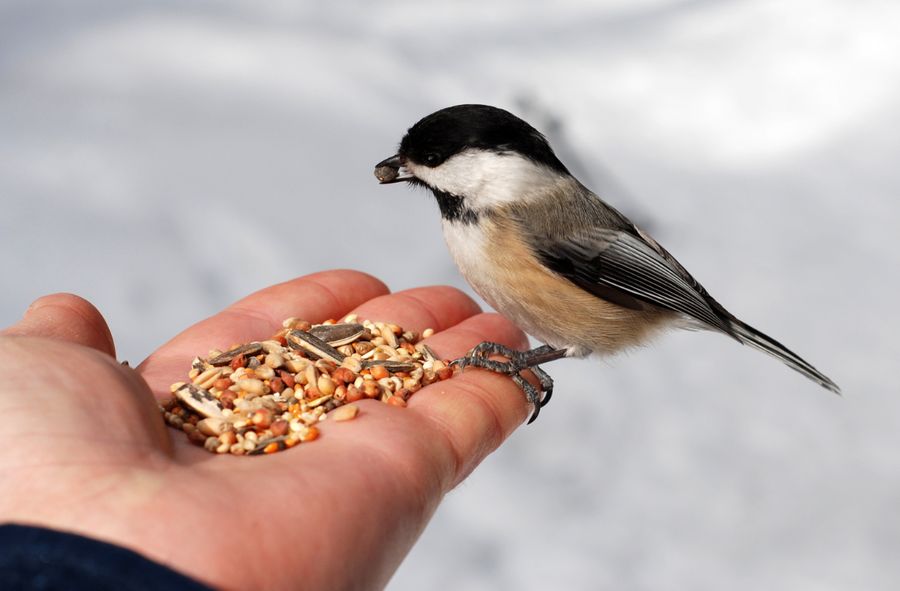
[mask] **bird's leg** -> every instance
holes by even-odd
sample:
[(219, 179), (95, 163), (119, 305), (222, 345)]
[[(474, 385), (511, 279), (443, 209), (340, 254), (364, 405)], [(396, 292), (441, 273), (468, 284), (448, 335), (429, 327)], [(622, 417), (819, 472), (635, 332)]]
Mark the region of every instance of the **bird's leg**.
[[(566, 353), (565, 349), (555, 349), (547, 344), (527, 351), (518, 351), (497, 343), (483, 342), (476, 346), (465, 356), (455, 360), (451, 364), (463, 368), (470, 366), (486, 369), (509, 376), (523, 391), (529, 403), (533, 405), (534, 411), (528, 422), (532, 423), (538, 416), (541, 408), (549, 402), (553, 389), (553, 379), (538, 365), (564, 357)], [(522, 376), (521, 372), (529, 368), (538, 379), (540, 387), (536, 387)], [(489, 355), (500, 355), (506, 357), (507, 361), (490, 360)]]

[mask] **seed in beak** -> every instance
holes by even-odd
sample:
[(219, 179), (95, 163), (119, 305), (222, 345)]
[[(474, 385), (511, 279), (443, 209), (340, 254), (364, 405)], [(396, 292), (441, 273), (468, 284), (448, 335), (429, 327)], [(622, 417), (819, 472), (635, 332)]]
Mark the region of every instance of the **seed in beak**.
[(380, 183), (389, 183), (395, 181), (399, 174), (399, 170), (391, 166), (381, 166), (376, 168), (374, 172), (375, 176)]

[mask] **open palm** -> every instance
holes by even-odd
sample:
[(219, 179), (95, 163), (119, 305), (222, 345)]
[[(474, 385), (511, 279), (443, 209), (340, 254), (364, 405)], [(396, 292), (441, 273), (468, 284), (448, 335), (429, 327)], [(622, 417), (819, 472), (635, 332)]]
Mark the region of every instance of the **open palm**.
[(183, 378), (193, 357), (234, 343), (269, 338), (290, 315), (316, 322), (356, 312), (363, 318), (394, 322), (410, 330), (436, 329), (428, 344), (442, 357), (455, 358), (485, 339), (520, 348), (526, 344), (524, 335), (499, 315), (482, 313), (468, 297), (451, 287), (427, 287), (391, 294), (379, 280), (354, 271), (333, 271), (308, 276), (262, 290), (182, 332), (152, 354), (134, 370), (118, 365), (105, 321), (91, 305), (75, 296), (59, 295), (39, 299), (20, 322), (0, 335), (0, 416), (5, 417), (4, 443), (0, 448), (0, 519), (72, 531), (125, 546), (214, 586), (229, 588), (369, 589), (384, 586), (425, 526), (444, 494), (455, 486), (527, 416), (528, 408), (520, 391), (507, 379), (478, 369), (424, 388), (402, 409), (367, 400), (358, 403), (362, 412), (354, 422), (322, 422), (320, 439), (277, 454), (251, 457), (216, 456), (189, 444), (185, 436), (164, 426), (155, 401), (169, 396), (169, 384)]

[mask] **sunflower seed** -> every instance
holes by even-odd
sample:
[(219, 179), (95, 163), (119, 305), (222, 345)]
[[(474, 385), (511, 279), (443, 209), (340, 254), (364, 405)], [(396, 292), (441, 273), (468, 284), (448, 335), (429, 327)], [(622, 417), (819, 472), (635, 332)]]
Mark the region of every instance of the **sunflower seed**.
[(416, 363), (388, 360), (365, 360), (361, 363), (363, 368), (371, 368), (375, 366), (383, 366), (388, 371), (392, 373), (399, 372), (409, 372), (416, 368)]
[(317, 325), (310, 328), (309, 333), (334, 347), (345, 345), (351, 343), (364, 334), (366, 329), (360, 324), (335, 324), (331, 325)]
[(209, 391), (190, 384), (185, 384), (174, 392), (178, 399), (192, 410), (205, 417), (224, 418), (222, 411), (223, 409), (219, 402)]
[(292, 330), (286, 335), (286, 339), (289, 346), (295, 349), (302, 350), (318, 358), (326, 359), (339, 365), (344, 360), (344, 355), (326, 342), (308, 332), (300, 330)]
[(251, 342), (234, 348), (208, 360), (209, 365), (217, 366), (228, 365), (237, 357), (242, 354), (246, 356), (256, 354), (262, 350), (262, 345), (257, 342)]
[(379, 182), (384, 183), (392, 181), (396, 179), (399, 175), (399, 170), (390, 166), (383, 166), (377, 167), (374, 171), (374, 175)]

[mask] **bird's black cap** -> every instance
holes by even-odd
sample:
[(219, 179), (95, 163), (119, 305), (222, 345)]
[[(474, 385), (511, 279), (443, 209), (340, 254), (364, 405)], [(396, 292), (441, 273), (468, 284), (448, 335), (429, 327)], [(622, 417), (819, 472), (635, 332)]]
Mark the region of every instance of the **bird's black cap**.
[(400, 144), (399, 154), (415, 162), (429, 166), (437, 166), (450, 157), (469, 147), (499, 152), (512, 151), (561, 173), (568, 174), (567, 170), (556, 156), (543, 135), (526, 122), (505, 110), (486, 105), (464, 104), (442, 109), (423, 118), (409, 129)]

